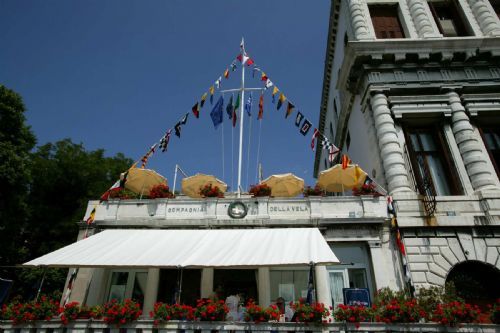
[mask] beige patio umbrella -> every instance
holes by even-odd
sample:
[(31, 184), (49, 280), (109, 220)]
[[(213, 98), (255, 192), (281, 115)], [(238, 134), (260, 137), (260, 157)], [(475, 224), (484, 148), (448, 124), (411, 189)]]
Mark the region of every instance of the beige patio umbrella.
[(144, 169), (135, 167), (131, 167), (125, 174), (126, 178), (125, 184), (125, 188), (131, 191), (141, 195), (145, 194), (148, 195), (152, 187), (161, 184), (167, 185), (167, 179), (153, 170), (149, 169)]
[(283, 174), (272, 175), (263, 181), (262, 180), (262, 184), (268, 185), (271, 189), (271, 196), (278, 197), (294, 197), (303, 192), (304, 186), (304, 180), (298, 177), (291, 173), (287, 173)]
[(227, 184), (212, 175), (207, 175), (199, 173), (198, 174), (182, 179), (182, 192), (186, 195), (192, 198), (201, 198), (200, 189), (204, 186), (210, 184), (213, 186), (217, 186), (222, 192), (225, 192), (227, 188)]
[(319, 175), (317, 184), (323, 189), (329, 192), (343, 192), (346, 190), (350, 190), (354, 188), (358, 188), (362, 186), (365, 181), (367, 174), (357, 165), (348, 165), (346, 169), (343, 169), (341, 164), (338, 164), (328, 169), (323, 171)]

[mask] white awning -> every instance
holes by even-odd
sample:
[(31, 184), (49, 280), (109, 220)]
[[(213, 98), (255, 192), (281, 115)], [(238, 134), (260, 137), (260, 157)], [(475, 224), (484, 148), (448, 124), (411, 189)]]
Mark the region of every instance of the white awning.
[(248, 267), (293, 265), (324, 264), (340, 263), (317, 228), (283, 228), (281, 229), (234, 229), (212, 230), (106, 230), (26, 263), (23, 266), (80, 267), (163, 267), (167, 268), (182, 267)]

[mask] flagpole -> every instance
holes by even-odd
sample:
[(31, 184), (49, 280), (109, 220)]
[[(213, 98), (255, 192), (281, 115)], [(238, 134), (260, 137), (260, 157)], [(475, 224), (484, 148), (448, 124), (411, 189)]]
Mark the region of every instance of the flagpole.
[[(243, 116), (245, 100), (244, 98), (245, 84), (245, 65), (242, 60), (242, 67), (241, 65), (242, 71), (241, 91), (240, 110), (240, 129), (239, 148), (238, 171), (238, 185), (237, 197), (241, 199), (241, 178), (242, 166), (243, 132), (244, 118)], [(242, 37), (241, 45), (243, 45), (242, 56), (243, 56), (245, 51), (244, 48), (244, 41)]]

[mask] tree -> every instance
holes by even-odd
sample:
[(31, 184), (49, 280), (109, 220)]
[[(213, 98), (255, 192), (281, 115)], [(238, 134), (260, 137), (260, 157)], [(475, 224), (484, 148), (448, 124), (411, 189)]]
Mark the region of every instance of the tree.
[[(15, 92), (0, 85), (0, 212), (0, 266), (10, 266), (18, 263), (19, 258), (23, 258), (23, 236), (29, 217), (29, 210), (27, 204), (31, 177), (30, 170), (30, 151), (35, 146), (36, 140), (29, 126), (25, 125), (25, 108), (21, 97)], [(1, 276), (10, 276), (5, 271), (5, 267), (0, 269)]]

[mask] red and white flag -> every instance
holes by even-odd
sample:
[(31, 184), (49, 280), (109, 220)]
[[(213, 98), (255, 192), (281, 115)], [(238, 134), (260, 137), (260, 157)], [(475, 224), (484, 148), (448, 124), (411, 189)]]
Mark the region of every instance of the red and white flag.
[(319, 134), (319, 130), (316, 128), (315, 127), (312, 137), (311, 144), (311, 148), (314, 152), (315, 146), (315, 142)]

